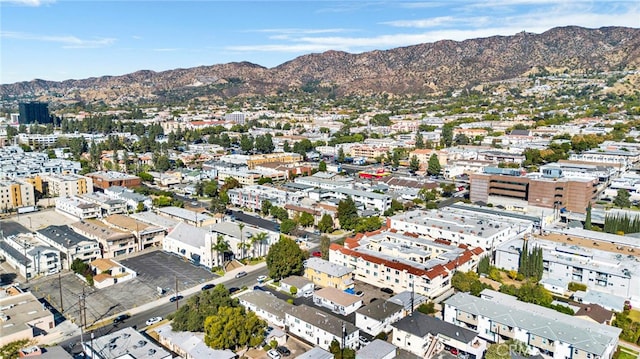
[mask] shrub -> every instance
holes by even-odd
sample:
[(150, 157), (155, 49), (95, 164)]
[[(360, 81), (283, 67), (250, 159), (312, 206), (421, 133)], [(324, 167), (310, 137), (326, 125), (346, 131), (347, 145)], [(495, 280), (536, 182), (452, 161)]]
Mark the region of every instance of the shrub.
[(377, 334), (374, 338), (375, 339), (380, 339), (385, 341), (389, 338), (388, 337), (387, 333), (383, 332), (381, 332)]
[(272, 349), (272, 348), (269, 344), (265, 344), (263, 347), (263, 350), (266, 352)]
[(287, 301), (288, 303), (293, 305), (294, 304), (294, 300), (290, 298), (291, 299), (287, 299)]
[(272, 348), (276, 348), (278, 346), (278, 342), (274, 339), (270, 341), (269, 344)]
[(290, 294), (294, 296), (296, 295), (298, 291), (297, 287), (293, 286), (291, 286), (290, 289)]
[(588, 286), (582, 283), (570, 282), (568, 285), (568, 290), (571, 291), (586, 291)]

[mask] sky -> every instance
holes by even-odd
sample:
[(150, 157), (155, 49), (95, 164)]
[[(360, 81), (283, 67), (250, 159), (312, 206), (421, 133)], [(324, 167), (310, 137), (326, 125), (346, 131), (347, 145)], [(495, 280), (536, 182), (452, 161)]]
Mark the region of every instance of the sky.
[(305, 54), (335, 50), (358, 53), (374, 50), (382, 50), (442, 40), (461, 40), (498, 35), (513, 35), (522, 31), (541, 33), (555, 27), (573, 25), (594, 28), (606, 26), (622, 26), (640, 28), (640, 1), (532, 0), (484, 0), (404, 1), (400, 0), (286, 1), (148, 0), (140, 1), (118, 0), (107, 1), (79, 0), (0, 0), (0, 83), (4, 84), (39, 79), (58, 81), (110, 75), (121, 75), (141, 70), (163, 71), (173, 69), (245, 61), (271, 68)]

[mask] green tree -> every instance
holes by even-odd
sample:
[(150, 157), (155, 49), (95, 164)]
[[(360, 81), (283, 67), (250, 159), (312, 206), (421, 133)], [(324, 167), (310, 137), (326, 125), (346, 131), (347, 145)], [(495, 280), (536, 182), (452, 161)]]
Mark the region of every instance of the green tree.
[(230, 250), (230, 246), (229, 242), (225, 239), (223, 235), (219, 234), (216, 239), (216, 241), (212, 246), (212, 251), (215, 251), (217, 255), (218, 261), (217, 261), (221, 268), (224, 269), (224, 253)]
[(298, 224), (293, 220), (287, 218), (282, 221), (280, 227), (280, 231), (281, 233), (290, 234), (296, 229)]
[(358, 220), (358, 216), (356, 204), (350, 196), (345, 199), (340, 201), (338, 204), (337, 214), (340, 225), (341, 228), (349, 230), (354, 229), (356, 225)]
[(145, 207), (145, 206), (143, 202), (138, 202), (137, 206), (136, 207), (136, 212), (138, 213), (144, 211)]
[(268, 215), (270, 212), (271, 207), (272, 209), (272, 203), (268, 200), (264, 200), (261, 205), (261, 213), (264, 215)]
[[(0, 347), (0, 358), (12, 359), (16, 359), (20, 357), (20, 350), (28, 346), (33, 342), (29, 339), (20, 339), (22, 340), (13, 341), (6, 344)], [(9, 126), (8, 126), (8, 128), (14, 128)]]
[(589, 230), (593, 229), (592, 228), (592, 209), (591, 202), (589, 202), (589, 203), (586, 210), (586, 216), (585, 220), (584, 229)]
[(410, 160), (409, 165), (409, 170), (413, 172), (417, 172), (420, 168), (420, 163), (416, 155), (413, 155)]
[(326, 172), (327, 170), (327, 165), (325, 161), (323, 160), (322, 160), (319, 162), (318, 169), (320, 172)]
[(348, 348), (342, 348), (339, 342), (335, 339), (330, 343), (329, 351), (334, 355), (334, 359), (355, 359), (355, 354), (356, 354), (354, 350), (347, 347)]
[(302, 212), (300, 216), (298, 222), (301, 226), (306, 227), (308, 227), (314, 224), (314, 218), (312, 214), (306, 212)]
[(337, 155), (336, 161), (339, 163), (344, 163), (346, 158), (344, 150), (341, 146), (338, 150)]
[(279, 241), (271, 246), (267, 255), (266, 262), (270, 278), (279, 279), (287, 277), (291, 275), (300, 275), (304, 269), (303, 262), (306, 258), (303, 252), (294, 240), (282, 236)]
[(171, 324), (174, 331), (181, 331), (200, 332), (204, 331), (204, 324), (207, 317), (216, 315), (220, 307), (237, 307), (238, 303), (236, 299), (231, 298), (229, 292), (223, 284), (219, 284), (211, 290), (202, 291), (191, 297), (187, 301), (183, 306), (178, 309)]
[(211, 199), (210, 208), (211, 212), (216, 213), (223, 213), (227, 210), (227, 205), (225, 201), (223, 196), (219, 197), (215, 197)]
[(276, 206), (272, 206), (270, 209), (270, 214), (274, 217), (281, 221), (281, 222), (288, 218), (288, 212), (284, 208)]
[(439, 175), (441, 171), (441, 167), (440, 162), (437, 155), (434, 152), (430, 157), (428, 161), (428, 165), (427, 172), (429, 175), (434, 176)]
[(421, 304), (418, 308), (418, 311), (424, 314), (431, 315), (435, 313), (436, 313), (435, 305), (433, 302), (429, 301), (429, 302)]
[(241, 258), (245, 258), (245, 254), (244, 237), (243, 228), (244, 230), (245, 224), (241, 222), (236, 226), (238, 226), (240, 237), (240, 244), (241, 254)]
[(616, 206), (619, 207), (623, 208), (627, 208), (631, 206), (630, 196), (629, 192), (625, 189), (620, 188), (622, 189), (618, 189), (617, 194), (613, 201)]
[(151, 182), (153, 182), (154, 178), (152, 175), (146, 172), (140, 172), (136, 175), (141, 178), (142, 181)]
[(326, 213), (321, 217), (321, 218), (318, 224), (318, 229), (323, 233), (327, 233), (333, 230), (334, 226), (333, 220), (330, 214)]
[(205, 344), (214, 349), (229, 349), (236, 350), (240, 347), (257, 347), (263, 341), (266, 327), (266, 323), (257, 317), (253, 311), (246, 311), (241, 307), (220, 307), (215, 314), (207, 317), (204, 322)]
[(329, 250), (331, 242), (329, 237), (325, 235), (324, 235), (320, 238), (320, 242), (319, 247), (321, 253), (321, 257), (326, 260), (330, 259), (329, 258)]
[(418, 149), (423, 149), (424, 147), (424, 140), (422, 134), (419, 132), (418, 132), (415, 137), (415, 148)]

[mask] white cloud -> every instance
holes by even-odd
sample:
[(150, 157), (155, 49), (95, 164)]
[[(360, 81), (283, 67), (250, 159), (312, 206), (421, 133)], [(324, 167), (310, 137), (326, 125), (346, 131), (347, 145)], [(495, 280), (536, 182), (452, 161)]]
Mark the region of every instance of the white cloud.
[(380, 23), (382, 24), (397, 27), (427, 28), (437, 27), (454, 23), (458, 22), (458, 20), (452, 16), (441, 16), (443, 17), (428, 18), (424, 19), (412, 20), (399, 20), (386, 22)]
[(7, 3), (24, 6), (37, 7), (54, 3), (56, 1), (54, 0), (0, 0), (0, 3)]
[(63, 44), (62, 48), (94, 48), (105, 47), (115, 43), (116, 39), (112, 38), (81, 39), (72, 35), (60, 36), (44, 35), (24, 33), (20, 32), (2, 31), (0, 33), (0, 37), (5, 38), (24, 40), (58, 43)]

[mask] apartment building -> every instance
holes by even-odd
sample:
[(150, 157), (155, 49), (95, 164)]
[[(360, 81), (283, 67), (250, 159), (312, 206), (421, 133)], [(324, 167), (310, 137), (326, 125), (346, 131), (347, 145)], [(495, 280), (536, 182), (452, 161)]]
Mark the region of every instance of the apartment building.
[(337, 244), (331, 244), (329, 252), (329, 260), (333, 263), (352, 268), (357, 279), (375, 286), (391, 288), (395, 292), (400, 292), (408, 290), (430, 298), (435, 298), (449, 289), (451, 277), (456, 270), (466, 271), (472, 270), (476, 267), (480, 257), (484, 251), (480, 247), (471, 248), (467, 246), (460, 247), (441, 241), (434, 241), (412, 236), (403, 235), (398, 233), (377, 231), (371, 234), (359, 234), (355, 237), (347, 239), (344, 247)]
[(327, 313), (303, 304), (303, 305), (291, 307), (285, 314), (285, 323), (289, 333), (308, 342), (323, 349), (328, 350), (332, 341), (336, 340), (341, 343), (341, 347), (347, 347), (355, 350), (358, 346), (359, 332), (358, 328), (352, 324)]
[(525, 343), (532, 355), (540, 354), (547, 358), (567, 359), (610, 359), (615, 351), (618, 344), (621, 329), (589, 321), (533, 304), (519, 301), (514, 297), (490, 290), (484, 290), (479, 298), (466, 293), (458, 293), (444, 301), (444, 320), (448, 322), (476, 332), (480, 338), (496, 343), (510, 339), (514, 339)]
[(31, 279), (40, 275), (47, 275), (57, 273), (62, 269), (60, 258), (60, 251), (52, 247), (44, 245), (34, 240), (30, 234), (23, 234), (6, 236), (2, 233), (2, 241), (0, 241), (0, 254), (10, 266), (16, 270), (23, 278)]
[(18, 179), (13, 180), (0, 180), (0, 211), (14, 210), (23, 207), (32, 206), (36, 205), (35, 200), (34, 186), (30, 183), (26, 181)]
[(138, 251), (151, 247), (161, 247), (163, 239), (165, 235), (165, 229), (159, 226), (154, 226), (138, 220), (132, 217), (120, 214), (115, 214), (104, 218), (103, 221), (109, 225), (120, 230), (132, 233), (137, 239), (138, 247)]
[(565, 209), (572, 212), (585, 213), (589, 203), (593, 201), (597, 193), (598, 180), (589, 178), (547, 178), (540, 174), (532, 174), (525, 176), (514, 176), (498, 174), (476, 173), (470, 175), (470, 198), (472, 202), (482, 202), (487, 203), (491, 202), (492, 198), (501, 197), (512, 202), (520, 202), (522, 207), (531, 206), (553, 209)]
[(272, 162), (281, 163), (295, 163), (300, 162), (304, 159), (300, 154), (296, 153), (286, 152), (279, 153), (260, 154), (249, 156), (246, 162), (249, 169), (253, 169), (257, 165), (265, 163), (274, 163)]
[(55, 210), (58, 212), (81, 220), (94, 218), (98, 218), (102, 216), (102, 209), (100, 205), (95, 203), (90, 202), (77, 197), (63, 197), (55, 199)]
[(435, 154), (438, 158), (439, 162), (442, 167), (446, 166), (448, 162), (448, 152), (445, 150), (421, 149), (415, 149), (409, 153), (409, 158), (416, 156), (422, 168), (427, 168), (428, 162), (431, 156)]
[(348, 177), (341, 176), (331, 173), (323, 173), (319, 172), (311, 176), (301, 177), (297, 177), (294, 179), (294, 183), (311, 186), (316, 188), (328, 190), (332, 190), (338, 188), (353, 188), (353, 179)]
[(102, 255), (102, 258), (112, 258), (123, 255), (132, 253), (137, 251), (138, 246), (136, 238), (133, 234), (112, 228), (101, 222), (94, 220), (86, 220), (71, 224), (73, 230), (82, 235), (99, 243)]
[(134, 192), (133, 190), (124, 187), (118, 186), (112, 186), (104, 190), (104, 194), (113, 199), (123, 200), (127, 203), (128, 209), (133, 210), (137, 210), (138, 204), (141, 203), (143, 204), (145, 208), (152, 208), (152, 202), (151, 198)]
[(86, 340), (82, 342), (82, 347), (84, 354), (90, 358), (133, 358), (156, 359), (172, 359), (172, 354), (163, 348), (152, 342), (145, 336), (131, 327), (125, 327), (125, 328), (115, 331), (103, 336), (90, 340)]
[(33, 176), (46, 173), (77, 173), (81, 170), (81, 166), (80, 162), (61, 159), (50, 159), (46, 153), (38, 152), (24, 152), (19, 146), (5, 146), (0, 149), (0, 177), (4, 177), (13, 179)]
[(73, 231), (68, 225), (51, 225), (36, 232), (36, 237), (46, 244), (60, 251), (60, 258), (61, 266), (66, 269), (70, 269), (72, 264), (75, 259), (79, 259), (86, 263), (102, 257), (101, 253), (99, 243)]
[(636, 151), (615, 150), (603, 149), (595, 149), (579, 153), (572, 153), (569, 158), (569, 160), (592, 162), (622, 166), (624, 169), (628, 169), (632, 167), (640, 161), (640, 152)]
[(356, 312), (355, 321), (356, 326), (362, 331), (374, 336), (375, 336), (382, 332), (387, 333), (394, 329), (390, 326), (405, 316), (405, 311), (403, 306), (399, 304), (384, 300), (378, 300), (358, 309)]
[(317, 285), (324, 288), (327, 287), (336, 288), (342, 290), (350, 289), (354, 287), (353, 274), (353, 269), (346, 266), (344, 266), (316, 257), (312, 257), (306, 260), (305, 265), (304, 277), (312, 281)]
[(362, 298), (335, 288), (330, 287), (326, 287), (313, 292), (313, 303), (318, 306), (323, 306), (340, 315), (347, 316), (355, 311), (363, 305)]
[(93, 193), (93, 183), (91, 178), (74, 174), (50, 174), (42, 177), (47, 186), (48, 193), (53, 196), (62, 197), (72, 197), (89, 193)]
[(462, 244), (487, 250), (493, 249), (500, 244), (513, 238), (519, 234), (531, 232), (533, 228), (533, 222), (529, 220), (516, 218), (508, 218), (495, 214), (479, 212), (451, 207), (432, 210), (412, 210), (387, 218), (387, 224), (389, 228), (402, 232), (411, 233), (435, 240), (443, 240), (455, 244)]
[(391, 196), (374, 192), (359, 190), (348, 188), (342, 188), (338, 187), (330, 190), (325, 190), (321, 189), (313, 190), (308, 193), (309, 198), (316, 201), (323, 201), (332, 200), (337, 202), (346, 198), (349, 197), (357, 204), (355, 205), (366, 210), (376, 211), (382, 213), (391, 207)]
[(282, 207), (289, 203), (299, 203), (301, 199), (306, 197), (305, 193), (301, 191), (287, 191), (264, 185), (250, 185), (239, 188), (231, 189), (227, 192), (231, 204), (237, 207), (244, 207), (249, 208), (255, 211), (261, 211), (263, 202), (268, 201), (273, 205)]
[(101, 171), (87, 174), (86, 176), (92, 179), (94, 187), (103, 190), (113, 186), (118, 186), (130, 188), (133, 187), (140, 186), (142, 182), (140, 178), (136, 176), (130, 175), (124, 173), (112, 171)]
[(230, 178), (236, 179), (241, 185), (246, 186), (259, 184), (260, 180), (264, 178), (270, 178), (272, 182), (285, 182), (288, 178), (288, 173), (285, 171), (279, 171), (266, 168), (254, 169), (249, 169), (242, 167), (238, 168), (232, 167), (224, 168), (218, 169), (217, 174), (218, 181), (223, 182), (227, 179)]
[[(543, 281), (550, 280), (565, 293), (570, 282), (585, 284), (591, 290), (619, 296), (631, 301), (635, 305), (640, 305), (640, 258), (635, 250), (629, 251), (633, 247), (626, 247), (621, 244), (614, 245), (615, 237), (611, 238), (611, 242), (588, 240), (575, 237), (569, 241), (563, 236), (549, 234), (545, 236), (527, 238), (529, 248), (541, 248), (543, 252)], [(519, 263), (519, 252), (522, 248), (524, 240), (519, 238), (507, 242), (496, 248), (495, 257), (495, 265), (499, 268), (510, 270), (517, 270)]]
[(357, 145), (350, 148), (351, 152), (351, 156), (355, 158), (365, 158), (366, 161), (375, 162), (381, 157), (386, 158), (387, 153), (393, 150), (389, 147), (384, 146), (364, 145)]

